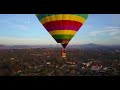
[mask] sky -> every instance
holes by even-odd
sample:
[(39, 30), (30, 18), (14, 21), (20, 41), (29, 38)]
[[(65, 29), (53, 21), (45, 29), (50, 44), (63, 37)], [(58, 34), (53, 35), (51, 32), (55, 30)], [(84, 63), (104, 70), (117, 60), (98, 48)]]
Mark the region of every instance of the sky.
[[(52, 45), (50, 44), (56, 45), (58, 44), (47, 31), (39, 21), (35, 15), (36, 14), (0, 14), (0, 45)], [(88, 18), (83, 25), (71, 40), (69, 43), (69, 45), (89, 44), (90, 43), (106, 45), (120, 45), (120, 14), (90, 14), (88, 17)]]

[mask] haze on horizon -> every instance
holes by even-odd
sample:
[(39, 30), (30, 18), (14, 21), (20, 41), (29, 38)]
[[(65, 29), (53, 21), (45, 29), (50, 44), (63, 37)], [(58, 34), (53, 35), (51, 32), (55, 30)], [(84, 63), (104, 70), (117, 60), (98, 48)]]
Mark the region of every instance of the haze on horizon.
[[(0, 45), (52, 45), (59, 45), (47, 31), (42, 25), (34, 14), (0, 14)], [(90, 14), (88, 17), (88, 19), (86, 21), (77, 33), (70, 42), (69, 45), (73, 45), (93, 43), (97, 44), (108, 45), (120, 45), (120, 14)]]

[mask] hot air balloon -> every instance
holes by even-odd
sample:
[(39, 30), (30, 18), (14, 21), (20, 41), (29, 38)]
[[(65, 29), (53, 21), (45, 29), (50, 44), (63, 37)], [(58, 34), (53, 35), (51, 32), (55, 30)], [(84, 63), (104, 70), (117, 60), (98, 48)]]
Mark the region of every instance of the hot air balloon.
[[(61, 43), (63, 47), (62, 52), (66, 53), (65, 52), (65, 49), (68, 44), (70, 41), (81, 27), (84, 23), (88, 17), (88, 14), (36, 14), (37, 17), (41, 23), (50, 34), (56, 41), (57, 43)], [(66, 55), (65, 53), (64, 55)]]

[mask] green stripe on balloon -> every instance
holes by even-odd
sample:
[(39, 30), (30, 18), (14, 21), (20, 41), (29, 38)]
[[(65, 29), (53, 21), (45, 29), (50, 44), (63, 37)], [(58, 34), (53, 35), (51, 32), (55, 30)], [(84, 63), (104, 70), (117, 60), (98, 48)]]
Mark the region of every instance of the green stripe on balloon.
[(74, 35), (53, 35), (51, 36), (55, 39), (69, 39), (73, 38)]
[(88, 14), (73, 14), (76, 15), (80, 16), (86, 19), (88, 18)]
[(42, 19), (45, 17), (55, 15), (57, 14), (40, 14), (38, 15), (39, 14), (36, 15), (40, 21)]
[(68, 43), (71, 39), (55, 39), (57, 43), (61, 43), (65, 41)]
[[(40, 20), (46, 17), (47, 16), (58, 15), (56, 14), (36, 14), (36, 15), (38, 18)], [(86, 19), (87, 19), (88, 15), (89, 14), (70, 14), (73, 15), (77, 15), (82, 17)]]

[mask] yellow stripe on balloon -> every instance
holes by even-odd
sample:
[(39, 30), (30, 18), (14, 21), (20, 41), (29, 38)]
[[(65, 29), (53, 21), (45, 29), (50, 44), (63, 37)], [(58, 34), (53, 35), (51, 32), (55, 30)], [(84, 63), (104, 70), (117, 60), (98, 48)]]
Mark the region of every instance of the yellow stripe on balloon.
[(39, 21), (43, 24), (42, 22), (50, 22), (51, 21), (49, 17), (49, 16), (46, 17), (41, 20), (43, 21)]
[(47, 16), (44, 18), (40, 20), (42, 24), (52, 21), (63, 20), (70, 20), (80, 22), (83, 24), (84, 23), (86, 19), (82, 17), (77, 15), (65, 14), (56, 14), (58, 15)]
[(70, 14), (63, 14), (62, 16), (63, 20), (71, 20), (69, 19), (70, 15)]
[(65, 34), (71, 35), (75, 35), (77, 31), (71, 30), (56, 30), (48, 32), (52, 35), (62, 35), (60, 34), (64, 35), (63, 34), (67, 35)]
[[(55, 15), (56, 20), (62, 20), (62, 15), (64, 14), (57, 14), (59, 15)], [(50, 15), (49, 17), (51, 17)], [(52, 19), (51, 20), (52, 22)]]

